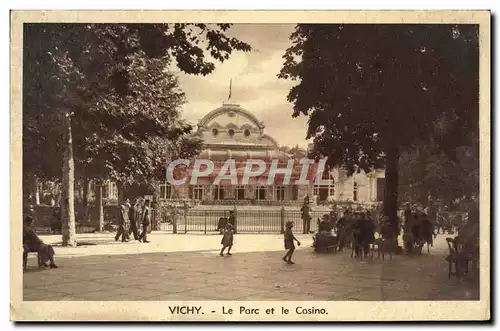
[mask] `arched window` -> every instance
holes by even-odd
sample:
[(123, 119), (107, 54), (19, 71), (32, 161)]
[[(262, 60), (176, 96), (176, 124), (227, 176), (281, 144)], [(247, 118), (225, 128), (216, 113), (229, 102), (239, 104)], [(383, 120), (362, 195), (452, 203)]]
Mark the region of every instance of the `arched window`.
[(355, 182), (353, 182), (353, 201), (358, 201), (358, 184)]

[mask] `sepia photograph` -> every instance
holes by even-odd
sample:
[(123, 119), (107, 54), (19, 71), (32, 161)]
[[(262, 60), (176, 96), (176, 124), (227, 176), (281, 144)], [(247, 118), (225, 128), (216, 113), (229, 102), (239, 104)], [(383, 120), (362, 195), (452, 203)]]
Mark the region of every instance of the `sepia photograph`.
[[(145, 12), (13, 12), (11, 16), (12, 161), (11, 188), (11, 319), (16, 320), (70, 320), (303, 321), (448, 319), (486, 320), (490, 318), (490, 12), (321, 12), (314, 15), (297, 12)], [(357, 304), (373, 308), (356, 317)]]

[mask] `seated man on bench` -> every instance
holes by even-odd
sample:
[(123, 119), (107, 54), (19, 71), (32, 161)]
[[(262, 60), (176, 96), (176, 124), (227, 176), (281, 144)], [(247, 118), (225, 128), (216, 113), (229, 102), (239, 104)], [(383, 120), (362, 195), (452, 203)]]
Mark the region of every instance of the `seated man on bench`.
[[(27, 266), (27, 259), (28, 253), (32, 252), (37, 253), (38, 257), (38, 266), (43, 267), (58, 268), (54, 261), (54, 256), (55, 254), (52, 246), (50, 245), (44, 244), (33, 229), (32, 226), (33, 221), (32, 217), (28, 216), (24, 219), (23, 230), (23, 270), (26, 270)], [(46, 265), (46, 261), (50, 261), (50, 265)]]

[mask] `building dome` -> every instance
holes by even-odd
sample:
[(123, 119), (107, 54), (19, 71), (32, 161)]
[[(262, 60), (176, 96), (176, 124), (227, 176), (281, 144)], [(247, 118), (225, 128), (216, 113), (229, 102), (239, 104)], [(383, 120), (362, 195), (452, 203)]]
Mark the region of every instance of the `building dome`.
[(197, 135), (204, 141), (206, 148), (225, 148), (231, 146), (232, 148), (257, 150), (276, 149), (279, 144), (271, 137), (264, 133), (264, 124), (260, 121), (250, 112), (246, 110), (237, 104), (223, 104), (222, 106), (213, 110), (206, 115), (199, 121), (198, 126)]

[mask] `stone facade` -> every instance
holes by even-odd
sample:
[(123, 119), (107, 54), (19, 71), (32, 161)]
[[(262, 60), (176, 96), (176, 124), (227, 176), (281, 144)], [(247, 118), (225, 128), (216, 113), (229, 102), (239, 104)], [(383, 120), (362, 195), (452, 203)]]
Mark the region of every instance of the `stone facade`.
[[(379, 200), (381, 195), (376, 193), (379, 188), (378, 178), (384, 178), (384, 171), (379, 171), (368, 174), (360, 173), (348, 177), (343, 169), (333, 169), (323, 176), (326, 184), (320, 186), (312, 185), (292, 185), (294, 174), (290, 185), (270, 185), (266, 183), (267, 177), (263, 175), (262, 180), (257, 183), (245, 185), (234, 185), (222, 184), (217, 186), (213, 185), (214, 175), (198, 179), (197, 185), (188, 185), (172, 186), (166, 183), (161, 184), (157, 192), (160, 201), (172, 199), (190, 199), (212, 204), (233, 202), (242, 204), (247, 203), (257, 204), (272, 201), (279, 203), (294, 202), (302, 202), (306, 194), (318, 201), (336, 201), (375, 202)], [(234, 159), (238, 162), (244, 162), (248, 159), (256, 159), (265, 160), (267, 164), (276, 159), (284, 166), (292, 156), (278, 150), (279, 145), (275, 139), (264, 132), (265, 127), (264, 123), (258, 120), (253, 114), (236, 104), (223, 104), (222, 106), (210, 112), (199, 121), (196, 134), (204, 141), (204, 149), (198, 158), (212, 160), (216, 167), (221, 165), (228, 159)]]

